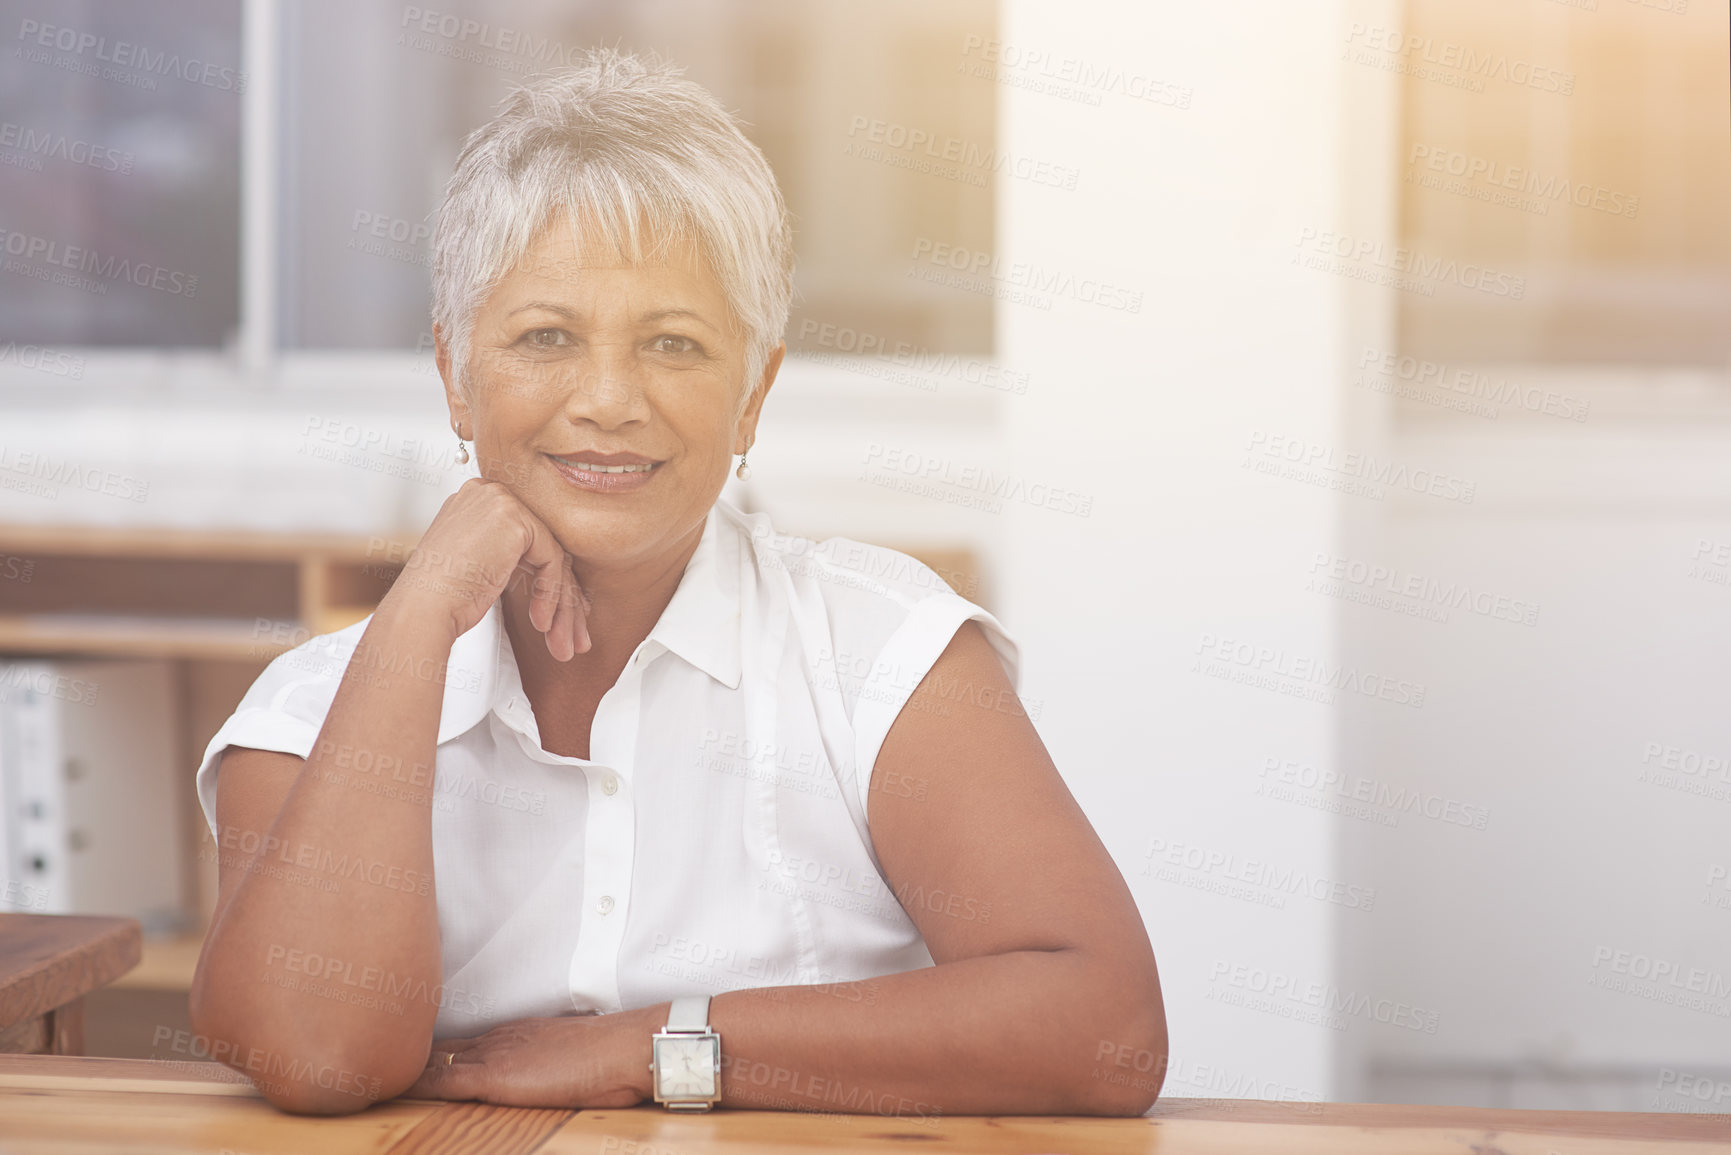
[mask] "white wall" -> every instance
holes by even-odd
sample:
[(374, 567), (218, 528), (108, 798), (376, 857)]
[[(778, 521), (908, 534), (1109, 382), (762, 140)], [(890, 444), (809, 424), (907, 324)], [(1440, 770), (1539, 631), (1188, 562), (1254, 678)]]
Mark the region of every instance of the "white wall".
[[(1364, 731), (1358, 770), (1489, 809), (1483, 832), (1409, 815), (1397, 831), (1352, 822), (1346, 852), (1353, 869), (1378, 877), (1389, 898), (1362, 962), (1380, 981), (1400, 978), (1441, 1014), (1438, 1036), (1389, 1035), (1368, 1058), (1357, 1092), (1489, 1101), (1516, 1083), (1526, 1106), (1724, 1110), (1729, 1088), (1712, 1105), (1678, 1095), (1677, 1071), (1731, 1087), (1731, 886), (1731, 709), (1725, 657), (1731, 631), (1731, 501), (1730, 406), (1706, 375), (1487, 368), (1491, 374), (1590, 401), (1585, 422), (1505, 411), (1495, 420), (1410, 413), (1396, 427), (1398, 445), (1478, 481), (1472, 506), (1394, 505), (1380, 563), (1540, 607), (1531, 627), (1457, 608), (1441, 623), (1354, 605), (1367, 651), (1399, 657), (1433, 688), (1427, 708), (1404, 725)], [(1647, 983), (1669, 997), (1698, 995), (1698, 1005), (1680, 1005), (1610, 988), (1639, 957), (1676, 966), (1678, 976)], [(1672, 783), (1641, 780), (1671, 758), (1682, 768)], [(1626, 964), (1600, 953), (1628, 951)]]
[[(1107, 93), (1098, 107), (1006, 86), (1002, 146), (1083, 170), (1075, 192), (1003, 185), (1002, 258), (1136, 288), (1146, 294), (1136, 316), (1056, 300), (1050, 312), (1004, 305), (1000, 314), (1000, 353), (1034, 381), (1007, 409), (1007, 454), (1020, 470), (1097, 495), (1088, 520), (1022, 508), (1007, 516), (1001, 561), (1008, 618), (1027, 647), (1030, 695), (1051, 700), (1040, 731), (1132, 885), (1160, 959), (1173, 1045), (1168, 1095), (1330, 1096), (1334, 1030), (1220, 1000), (1252, 993), (1230, 980), (1232, 968), (1280, 974), (1297, 986), (1333, 982), (1332, 921), (1355, 914), (1329, 902), (1285, 894), (1282, 908), (1194, 888), (1264, 864), (1333, 879), (1330, 823), (1321, 814), (1252, 797), (1265, 758), (1332, 758), (1330, 707), (1197, 673), (1198, 646), (1207, 635), (1324, 661), (1334, 656), (1334, 607), (1285, 580), (1283, 572), (1338, 533), (1337, 500), (1326, 490), (1241, 468), (1256, 431), (1332, 443), (1340, 416), (1346, 282), (1290, 264), (1300, 230), (1335, 228), (1341, 210), (1340, 99), (1334, 6), (1263, 2), (1226, 5), (1007, 2), (1005, 43), (1193, 89), (1187, 109)], [(1158, 839), (1182, 861), (1188, 852), (1232, 861), (1179, 872), (1179, 882), (1142, 874)], [(1277, 999), (1284, 1012), (1307, 1010), (1301, 1000)]]

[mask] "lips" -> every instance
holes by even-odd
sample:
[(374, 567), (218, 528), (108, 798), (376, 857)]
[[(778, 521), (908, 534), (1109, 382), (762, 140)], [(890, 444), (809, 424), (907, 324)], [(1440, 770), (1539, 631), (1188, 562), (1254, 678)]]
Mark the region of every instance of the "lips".
[(606, 473), (648, 473), (655, 468), (655, 463), (610, 465), (569, 460), (564, 458), (553, 458), (557, 462), (570, 468), (587, 472)]
[(548, 455), (552, 460), (571, 469), (596, 473), (648, 473), (661, 463), (638, 454), (626, 453), (603, 454), (584, 452), (571, 455)]
[(619, 494), (632, 492), (649, 484), (662, 463), (638, 454), (623, 453), (607, 454), (583, 452), (569, 455), (546, 455), (554, 470), (576, 489), (599, 494)]

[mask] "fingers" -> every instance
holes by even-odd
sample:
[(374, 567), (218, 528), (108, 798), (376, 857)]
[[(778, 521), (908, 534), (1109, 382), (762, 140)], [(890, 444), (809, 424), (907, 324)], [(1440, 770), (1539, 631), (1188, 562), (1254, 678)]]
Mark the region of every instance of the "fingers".
[(521, 558), (521, 563), (532, 571), (529, 611), (531, 623), (544, 634), (550, 634), (562, 604), (567, 595), (567, 586), (574, 587), (575, 583), (569, 568), (569, 557), (552, 534), (540, 520), (524, 509), (522, 515), (530, 536), (529, 543)]
[[(476, 1040), (451, 1040), (436, 1042), (425, 1069), (413, 1085), (399, 1097), (410, 1099), (469, 1100), (483, 1098), (487, 1068), (480, 1056), (469, 1056), (464, 1053)], [(454, 1052), (454, 1059), (447, 1063), (446, 1052)]]
[(593, 645), (587, 622), (588, 617), (592, 609), (592, 604), (588, 596), (577, 584), (573, 577), (573, 589), (580, 601), (575, 617), (573, 641), (576, 652), (587, 652)]
[(550, 628), (545, 635), (550, 653), (559, 661), (566, 661), (579, 652), (587, 651), (591, 644), (587, 627), (588, 600), (579, 587), (568, 558), (564, 566), (558, 608)]
[(530, 622), (543, 633), (550, 653), (558, 661), (568, 661), (577, 653), (589, 651), (592, 643), (587, 624), (590, 601), (578, 585), (570, 557), (543, 522), (525, 510), (523, 516), (532, 537), (521, 563), (532, 571), (530, 606)]
[[(470, 479), (458, 493), (466, 496), (465, 520), (476, 526), (485, 523), (492, 544), (516, 552), (500, 582), (486, 575), (487, 595), (494, 601), (505, 590), (526, 581), (528, 597), (527, 613), (533, 628), (542, 633), (550, 654), (561, 663), (593, 647), (587, 621), (591, 602), (578, 585), (572, 559), (554, 533), (508, 487), (493, 481)], [(506, 531), (503, 539), (498, 535), (502, 527)]]
[(462, 1037), (441, 1039), (433, 1044), (434, 1055), (441, 1064), (445, 1061), (439, 1056), (437, 1052), (447, 1052), (460, 1053), (478, 1045), (485, 1040), (486, 1034), (470, 1037)]

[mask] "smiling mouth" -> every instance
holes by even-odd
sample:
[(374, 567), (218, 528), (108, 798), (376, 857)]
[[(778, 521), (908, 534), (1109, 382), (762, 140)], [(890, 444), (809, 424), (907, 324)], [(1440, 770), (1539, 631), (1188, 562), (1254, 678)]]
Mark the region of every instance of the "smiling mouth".
[(660, 462), (651, 462), (611, 465), (571, 458), (549, 455), (552, 459), (560, 464), (577, 471), (600, 474), (639, 473), (648, 473), (659, 466)]

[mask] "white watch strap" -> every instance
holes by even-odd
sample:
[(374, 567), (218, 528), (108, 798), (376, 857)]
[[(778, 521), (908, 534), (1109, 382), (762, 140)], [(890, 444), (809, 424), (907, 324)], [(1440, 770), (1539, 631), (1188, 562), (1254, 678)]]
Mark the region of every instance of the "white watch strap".
[(672, 1000), (666, 1027), (667, 1031), (684, 1031), (703, 1032), (709, 1030), (708, 1017), (710, 996), (684, 996)]

